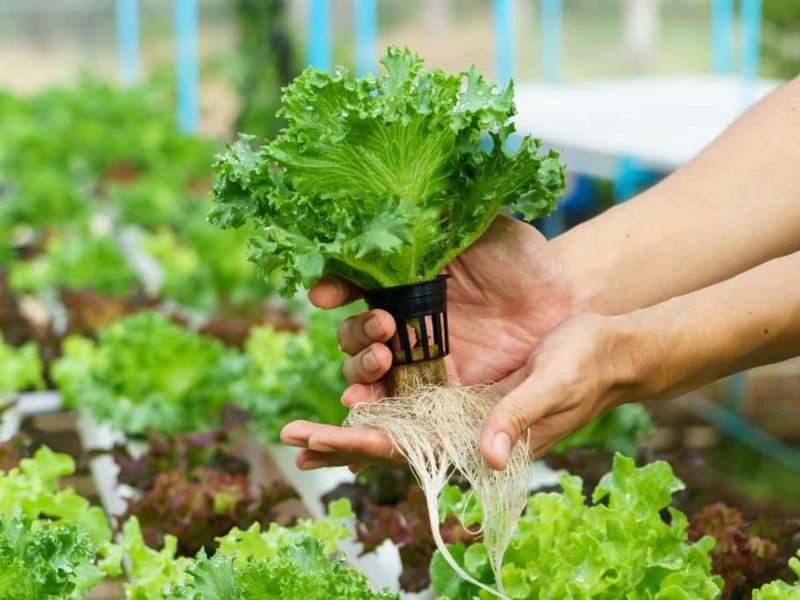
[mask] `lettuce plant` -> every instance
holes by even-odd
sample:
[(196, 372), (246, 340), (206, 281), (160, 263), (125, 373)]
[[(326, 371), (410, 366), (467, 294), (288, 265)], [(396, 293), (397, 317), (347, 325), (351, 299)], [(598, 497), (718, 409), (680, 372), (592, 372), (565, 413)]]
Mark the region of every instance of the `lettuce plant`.
[(335, 502), (329, 509), (329, 517), (318, 521), (301, 521), (289, 529), (273, 524), (264, 531), (257, 522), (246, 530), (235, 529), (219, 539), (219, 550), (210, 560), (202, 550), (195, 559), (174, 557), (176, 543), (174, 538), (166, 536), (164, 549), (158, 551), (145, 546), (136, 518), (125, 524), (123, 545), (131, 560), (130, 582), (126, 584), (126, 595), (131, 600), (233, 600), (299, 598), (310, 600), (326, 600), (330, 598), (341, 598), (345, 600), (391, 600), (397, 597), (387, 592), (374, 593), (369, 587), (366, 577), (351, 567), (345, 565), (341, 556), (336, 554), (336, 543), (350, 536), (344, 521), (353, 517), (347, 500)]
[(137, 289), (140, 283), (139, 278), (129, 264), (117, 243), (110, 237), (85, 238), (76, 235), (64, 237), (57, 237), (50, 240), (44, 253), (28, 261), (14, 263), (9, 273), (9, 283), (13, 290), (38, 293), (49, 287), (57, 287), (72, 290), (91, 290), (100, 295), (126, 297), (131, 296)]
[[(612, 468), (595, 489), (590, 502), (583, 496), (581, 478), (564, 475), (561, 480), (562, 493), (537, 493), (530, 498), (505, 557), (501, 573), (506, 593), (510, 598), (585, 598), (609, 600), (620, 598), (689, 599), (717, 599), (722, 589), (722, 579), (712, 574), (710, 553), (715, 541), (707, 535), (694, 543), (687, 543), (687, 519), (681, 512), (669, 506), (672, 494), (684, 488), (667, 463), (659, 461), (637, 469), (633, 460), (617, 454)], [(442, 598), (453, 600), (469, 599), (477, 595), (477, 590), (457, 576), (437, 551), (431, 564), (431, 576), (434, 588)], [(472, 576), (481, 581), (492, 582), (493, 576), (485, 548), (480, 542), (466, 548), (462, 545), (450, 546), (451, 553)], [(480, 520), (480, 510), (471, 510), (456, 488), (451, 488), (446, 496), (449, 511), (468, 523)]]
[(2, 405), (3, 396), (31, 388), (40, 388), (44, 387), (43, 374), (43, 365), (37, 345), (33, 342), (29, 342), (20, 347), (14, 347), (6, 344), (0, 335), (0, 405)]
[(251, 384), (252, 371), (246, 358), (237, 352), (226, 348), (217, 340), (184, 329), (164, 315), (151, 312), (142, 312), (123, 319), (100, 331), (98, 342), (93, 342), (83, 337), (71, 336), (64, 342), (64, 356), (54, 364), (53, 377), (69, 405), (89, 409), (98, 420), (108, 422), (123, 432), (139, 434), (150, 428), (163, 432), (179, 432), (196, 431), (212, 428), (219, 423), (221, 409), (224, 404), (241, 402), (257, 392)]
[(796, 581), (792, 584), (781, 580), (777, 580), (769, 583), (754, 591), (752, 595), (753, 600), (796, 600), (800, 599), (800, 550), (797, 557), (792, 557), (789, 561), (789, 567), (795, 575)]
[(340, 425), (348, 412), (339, 400), (347, 384), (342, 372), (342, 355), (337, 343), (336, 324), (353, 311), (352, 307), (334, 311), (315, 310), (310, 314), (306, 329), (296, 333), (277, 331), (270, 327), (254, 328), (246, 344), (245, 352), (258, 370), (260, 384), (265, 393), (261, 395), (252, 395), (242, 404), (251, 416), (250, 426), (254, 434), (266, 442), (278, 442), (281, 425), (293, 419), (305, 419)]
[(73, 524), (55, 523), (25, 517), (8, 519), (0, 514), (0, 596), (6, 600), (60, 600), (83, 597), (83, 593), (94, 587), (103, 574), (93, 565), (97, 549), (86, 534)]
[(73, 474), (76, 467), (70, 456), (54, 453), (44, 445), (30, 458), (22, 458), (18, 466), (0, 474), (0, 597), (12, 600), (37, 600), (51, 598), (82, 598), (84, 593), (99, 583), (106, 574), (118, 574), (120, 570), (120, 548), (111, 543), (111, 531), (102, 509), (93, 506), (72, 488), (59, 488), (59, 478)]
[(425, 69), (422, 60), (410, 51), (391, 47), (382, 60), (384, 75), (352, 80), (343, 67), (330, 74), (309, 67), (286, 88), (279, 116), (288, 123), (274, 140), (254, 151), (254, 137), (244, 136), (217, 159), (210, 222), (220, 227), (240, 227), (247, 223), (265, 230), (251, 241), (251, 257), (265, 273), (282, 272), (284, 292), (291, 293), (298, 285), (309, 286), (325, 273), (340, 276), (368, 289), (433, 279), (451, 260), (481, 236), (504, 207), (531, 219), (551, 213), (565, 181), (556, 153), (539, 154), (539, 142), (525, 135), (514, 153), (505, 148), (514, 129), (513, 85), (502, 88), (486, 81), (474, 68), (454, 76), (437, 69)]
[(652, 432), (653, 428), (652, 420), (644, 407), (634, 404), (625, 404), (603, 414), (585, 426), (571, 434), (554, 447), (552, 452), (561, 454), (575, 448), (596, 448), (611, 453), (618, 452), (630, 456), (635, 455), (641, 440)]

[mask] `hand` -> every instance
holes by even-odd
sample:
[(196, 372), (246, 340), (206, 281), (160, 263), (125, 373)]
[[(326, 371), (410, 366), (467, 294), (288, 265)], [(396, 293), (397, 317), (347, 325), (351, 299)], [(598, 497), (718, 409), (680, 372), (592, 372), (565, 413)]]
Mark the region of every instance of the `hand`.
[(566, 436), (587, 424), (602, 413), (622, 403), (640, 399), (651, 394), (643, 383), (642, 374), (652, 378), (653, 369), (642, 369), (639, 360), (643, 337), (637, 333), (628, 316), (611, 317), (592, 314), (580, 314), (570, 318), (548, 333), (535, 348), (525, 366), (510, 377), (508, 383), (514, 388), (491, 409), (484, 422), (481, 438), (481, 453), (493, 468), (504, 468), (513, 445), (525, 435), (529, 441), (532, 458), (541, 457)]
[[(451, 353), (446, 359), (449, 370), (463, 385), (517, 379), (528, 363), (533, 349), (546, 333), (573, 313), (574, 305), (571, 284), (551, 245), (531, 226), (501, 216), (480, 240), (458, 257), (448, 268), (448, 315), (450, 326)], [(391, 367), (392, 355), (383, 343), (394, 335), (395, 325), (390, 314), (375, 309), (346, 320), (339, 330), (340, 346), (351, 356), (344, 365), (344, 372), (352, 385), (344, 392), (342, 400), (348, 406), (384, 395), (386, 391), (381, 379)], [(305, 469), (393, 459), (391, 442), (382, 433), (296, 421), (287, 425), (281, 435), (284, 443), (306, 449), (298, 455), (298, 466)], [(310, 291), (311, 302), (323, 308), (333, 308), (358, 298), (359, 291), (341, 280), (326, 278)]]

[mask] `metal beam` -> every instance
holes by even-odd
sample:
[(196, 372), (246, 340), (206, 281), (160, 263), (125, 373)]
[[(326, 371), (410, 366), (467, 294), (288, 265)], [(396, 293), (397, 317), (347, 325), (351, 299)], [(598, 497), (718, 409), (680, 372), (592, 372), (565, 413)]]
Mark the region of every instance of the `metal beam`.
[(198, 44), (197, 40), (198, 30), (197, 0), (175, 0), (174, 8), (175, 12), (177, 91), (178, 124), (182, 132), (191, 134), (196, 132), (199, 118), (198, 101)]
[(498, 83), (505, 85), (513, 78), (515, 65), (515, 40), (513, 6), (513, 0), (493, 0), (494, 41), (495, 57), (495, 78)]
[(331, 70), (330, 6), (329, 0), (310, 0), (308, 18), (307, 61), (309, 65), (324, 71)]
[(121, 81), (125, 86), (137, 83), (140, 77), (139, 19), (138, 8), (138, 0), (116, 0), (116, 27), (119, 67)]
[(370, 73), (377, 74), (377, 32), (378, 28), (377, 17), (377, 5), (376, 0), (354, 0), (355, 59), (357, 76), (362, 77)]

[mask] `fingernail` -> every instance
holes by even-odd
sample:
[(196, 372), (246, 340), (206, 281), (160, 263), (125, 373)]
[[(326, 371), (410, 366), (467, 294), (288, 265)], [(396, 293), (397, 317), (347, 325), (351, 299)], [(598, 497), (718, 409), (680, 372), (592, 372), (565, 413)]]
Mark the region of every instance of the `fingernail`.
[(370, 372), (378, 370), (378, 365), (374, 352), (370, 351), (364, 355), (362, 360), (362, 364), (365, 369)]
[(492, 451), (502, 464), (503, 466), (507, 463), (511, 449), (511, 440), (508, 434), (504, 432), (500, 432), (495, 435), (492, 445)]
[(377, 317), (372, 317), (364, 323), (364, 331), (370, 338), (377, 339), (381, 337), (383, 333), (383, 329), (378, 320)]
[(301, 470), (310, 470), (322, 468), (328, 466), (328, 462), (320, 459), (312, 459), (310, 460), (304, 461), (300, 467)]

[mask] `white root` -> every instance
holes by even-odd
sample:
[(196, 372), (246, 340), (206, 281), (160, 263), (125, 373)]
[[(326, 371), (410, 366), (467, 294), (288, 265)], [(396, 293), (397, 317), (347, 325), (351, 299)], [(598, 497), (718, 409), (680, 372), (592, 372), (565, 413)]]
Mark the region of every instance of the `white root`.
[[(488, 386), (459, 387), (437, 386), (422, 386), (411, 395), (358, 404), (351, 411), (346, 424), (350, 426), (377, 429), (387, 434), (412, 468), (426, 497), (434, 541), (441, 554), (458, 575), (467, 581), (499, 597), (504, 598), (501, 574), (502, 560), (528, 497), (529, 479), (528, 440), (515, 445), (506, 469), (498, 472), (487, 465), (480, 454), (479, 443), (482, 424), (487, 413), (501, 395), (496, 388)], [(483, 540), (497, 584), (498, 590), (477, 581), (462, 569), (450, 554), (440, 535), (438, 517), (439, 498), (450, 477), (456, 473), (462, 475), (468, 482), (483, 508)]]

